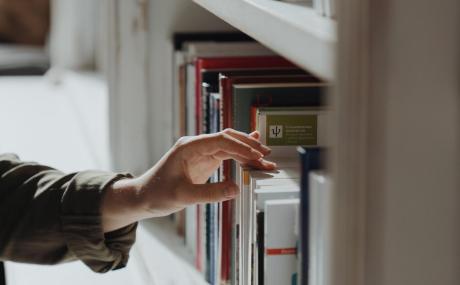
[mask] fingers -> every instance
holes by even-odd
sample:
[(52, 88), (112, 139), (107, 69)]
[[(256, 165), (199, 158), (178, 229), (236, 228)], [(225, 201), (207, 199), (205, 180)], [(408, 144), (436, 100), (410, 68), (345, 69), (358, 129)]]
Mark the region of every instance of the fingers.
[(219, 133), (204, 137), (203, 139), (197, 141), (195, 145), (202, 154), (209, 155), (214, 155), (219, 152), (224, 151), (228, 153), (238, 155), (250, 160), (256, 160), (262, 158), (264, 155), (259, 151), (247, 144), (225, 133)]
[(264, 156), (268, 155), (271, 151), (268, 147), (259, 142), (260, 133), (256, 131), (248, 134), (231, 129), (227, 129), (219, 133), (208, 135), (203, 135), (195, 137), (181, 139), (176, 144), (183, 150), (188, 150), (179, 152), (186, 155), (189, 157), (190, 153), (195, 153), (199, 155), (211, 156), (219, 160), (233, 159), (245, 165), (248, 165), (263, 169), (273, 169), (277, 166), (270, 162), (263, 160)]
[(275, 170), (277, 166), (276, 163), (262, 159), (255, 161), (248, 161), (247, 163), (243, 163), (243, 165), (252, 167), (263, 170)]
[(251, 133), (248, 135), (258, 140), (260, 139), (260, 133), (257, 131), (255, 131)]
[(184, 196), (186, 204), (207, 203), (219, 202), (229, 200), (235, 198), (239, 193), (239, 189), (237, 185), (232, 182), (222, 182), (218, 183), (198, 184), (191, 184), (187, 186), (187, 191), (185, 191)]
[(245, 158), (235, 154), (232, 154), (221, 151), (215, 155), (216, 158), (222, 160), (233, 159), (238, 162), (245, 166), (250, 166), (258, 169), (265, 170), (272, 170), (276, 169), (276, 163), (268, 161), (263, 159), (255, 160), (249, 160)]
[(255, 149), (265, 155), (266, 155), (270, 154), (271, 150), (266, 146), (262, 144), (259, 140), (260, 134), (256, 131), (250, 134), (249, 135), (243, 132), (237, 131), (233, 129), (227, 129), (223, 131), (223, 132), (241, 141)]

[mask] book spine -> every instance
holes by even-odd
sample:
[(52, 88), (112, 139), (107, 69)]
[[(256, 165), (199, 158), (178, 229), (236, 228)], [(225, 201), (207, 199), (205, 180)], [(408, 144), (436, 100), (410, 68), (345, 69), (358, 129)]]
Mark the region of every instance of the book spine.
[(297, 238), (295, 235), (295, 226), (293, 222), (295, 220), (296, 208), (299, 202), (298, 198), (288, 200), (273, 200), (265, 202), (265, 241), (264, 260), (265, 268), (264, 285), (294, 284), (297, 277), (297, 260), (296, 256), (297, 246)]
[(250, 253), (249, 243), (250, 235), (249, 237), (250, 229), (249, 214), (250, 194), (250, 184), (249, 171), (244, 169), (243, 174), (243, 186), (240, 195), (242, 195), (241, 212), (241, 227), (240, 225), (241, 233), (241, 246), (240, 250), (241, 256), (241, 284), (250, 284), (250, 266), (249, 262), (250, 258), (249, 251)]
[(186, 82), (186, 72), (185, 67), (183, 64), (179, 69), (178, 73), (179, 84), (177, 93), (178, 99), (178, 112), (175, 114), (179, 114), (178, 131), (175, 138), (176, 140), (180, 138), (181, 137), (186, 135), (186, 86), (185, 88)]
[(195, 85), (195, 112), (196, 130), (196, 134), (198, 135), (202, 133), (202, 126), (201, 122), (203, 122), (202, 113), (202, 78), (203, 60), (198, 58), (195, 62), (195, 76), (196, 80)]
[(310, 182), (310, 194), (311, 198), (310, 209), (311, 214), (310, 219), (310, 233), (309, 244), (311, 251), (309, 263), (310, 267), (309, 284), (322, 284), (327, 285), (331, 284), (330, 276), (332, 263), (331, 256), (332, 245), (333, 211), (333, 196), (330, 178), (323, 174), (318, 172), (310, 172), (309, 178)]
[[(222, 203), (222, 250), (221, 277), (224, 282), (230, 280), (230, 270), (231, 264), (230, 264), (232, 248), (231, 247), (232, 227), (233, 205), (233, 201), (226, 201)], [(221, 77), (220, 80), (221, 104), (223, 106), (222, 111), (222, 129), (231, 127), (231, 113), (230, 115), (231, 106), (228, 101), (231, 90), (231, 85), (230, 85), (227, 77)], [(231, 168), (232, 166), (230, 161), (224, 161), (223, 166), (223, 180), (231, 179)]]
[(310, 200), (309, 175), (310, 171), (321, 169), (321, 160), (324, 155), (324, 150), (321, 148), (304, 148), (300, 147), (299, 150), (301, 161), (301, 174), (302, 172), (301, 180), (300, 203), (300, 212), (299, 210), (300, 218), (300, 231), (299, 248), (300, 252), (298, 255), (300, 258), (300, 264), (301, 272), (299, 272), (299, 284), (304, 285), (308, 285), (309, 274), (308, 270), (309, 266), (310, 246), (309, 248), (310, 227), (309, 223), (310, 219)]
[(258, 110), (257, 106), (251, 106), (250, 116), (250, 120), (251, 132), (258, 130), (258, 126), (257, 122), (258, 116)]

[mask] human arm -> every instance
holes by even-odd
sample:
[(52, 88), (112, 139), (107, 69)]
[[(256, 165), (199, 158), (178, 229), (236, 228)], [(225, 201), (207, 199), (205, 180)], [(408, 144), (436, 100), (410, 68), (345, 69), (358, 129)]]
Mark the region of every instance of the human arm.
[(35, 163), (21, 161), (17, 156), (10, 154), (0, 155), (0, 259), (20, 262), (42, 264), (53, 264), (80, 259), (94, 271), (103, 272), (122, 267), (127, 263), (129, 250), (134, 242), (136, 224), (129, 225), (116, 231), (103, 233), (102, 222), (100, 207), (102, 197), (112, 183), (120, 179), (131, 177), (130, 175), (98, 171), (85, 171), (67, 174), (46, 166)]
[(274, 169), (276, 165), (263, 159), (264, 156), (270, 153), (270, 149), (259, 142), (259, 134), (255, 132), (249, 135), (228, 129), (216, 134), (182, 138), (168, 151), (158, 163), (144, 174), (136, 178), (122, 180), (115, 182), (105, 196), (102, 207), (104, 229), (108, 231), (113, 230), (143, 219), (167, 215), (180, 210), (189, 205), (200, 203), (218, 202), (233, 199), (239, 192), (238, 187), (231, 181), (209, 184), (205, 184), (208, 179), (224, 160), (233, 159), (243, 164), (250, 165), (262, 169)]
[(135, 239), (136, 222), (146, 218), (163, 216), (179, 210), (191, 204), (223, 201), (234, 198), (238, 193), (238, 188), (231, 182), (204, 184), (212, 173), (220, 166), (223, 160), (234, 159), (242, 163), (265, 169), (273, 169), (275, 165), (262, 159), (270, 150), (259, 143), (257, 132), (250, 135), (228, 130), (217, 134), (183, 138), (154, 166), (144, 174), (135, 178), (127, 174), (119, 174), (97, 171), (86, 171), (67, 174), (43, 165), (20, 161), (15, 155), (0, 155), (0, 259), (22, 262), (44, 264), (51, 264), (80, 259), (94, 271), (105, 272), (122, 267), (126, 265), (131, 247)]

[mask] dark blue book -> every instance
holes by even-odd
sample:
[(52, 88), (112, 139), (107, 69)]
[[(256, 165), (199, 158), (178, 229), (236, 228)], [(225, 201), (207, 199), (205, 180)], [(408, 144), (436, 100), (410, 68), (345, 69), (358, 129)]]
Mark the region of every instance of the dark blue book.
[(325, 149), (318, 147), (299, 147), (298, 151), (300, 155), (301, 165), (301, 181), (299, 221), (300, 221), (300, 228), (299, 235), (300, 233), (298, 252), (298, 257), (300, 261), (300, 285), (308, 285), (309, 257), (309, 217), (310, 219), (309, 204), (310, 199), (309, 190), (309, 173), (315, 170), (319, 170), (324, 168), (323, 162), (325, 154)]

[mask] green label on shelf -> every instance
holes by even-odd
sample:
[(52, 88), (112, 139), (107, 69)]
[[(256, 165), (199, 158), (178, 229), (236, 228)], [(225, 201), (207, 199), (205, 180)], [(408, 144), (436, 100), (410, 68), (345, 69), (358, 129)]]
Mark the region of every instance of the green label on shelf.
[(267, 115), (267, 124), (266, 131), (267, 145), (270, 146), (299, 146), (297, 145), (308, 146), (317, 145), (317, 115)]

